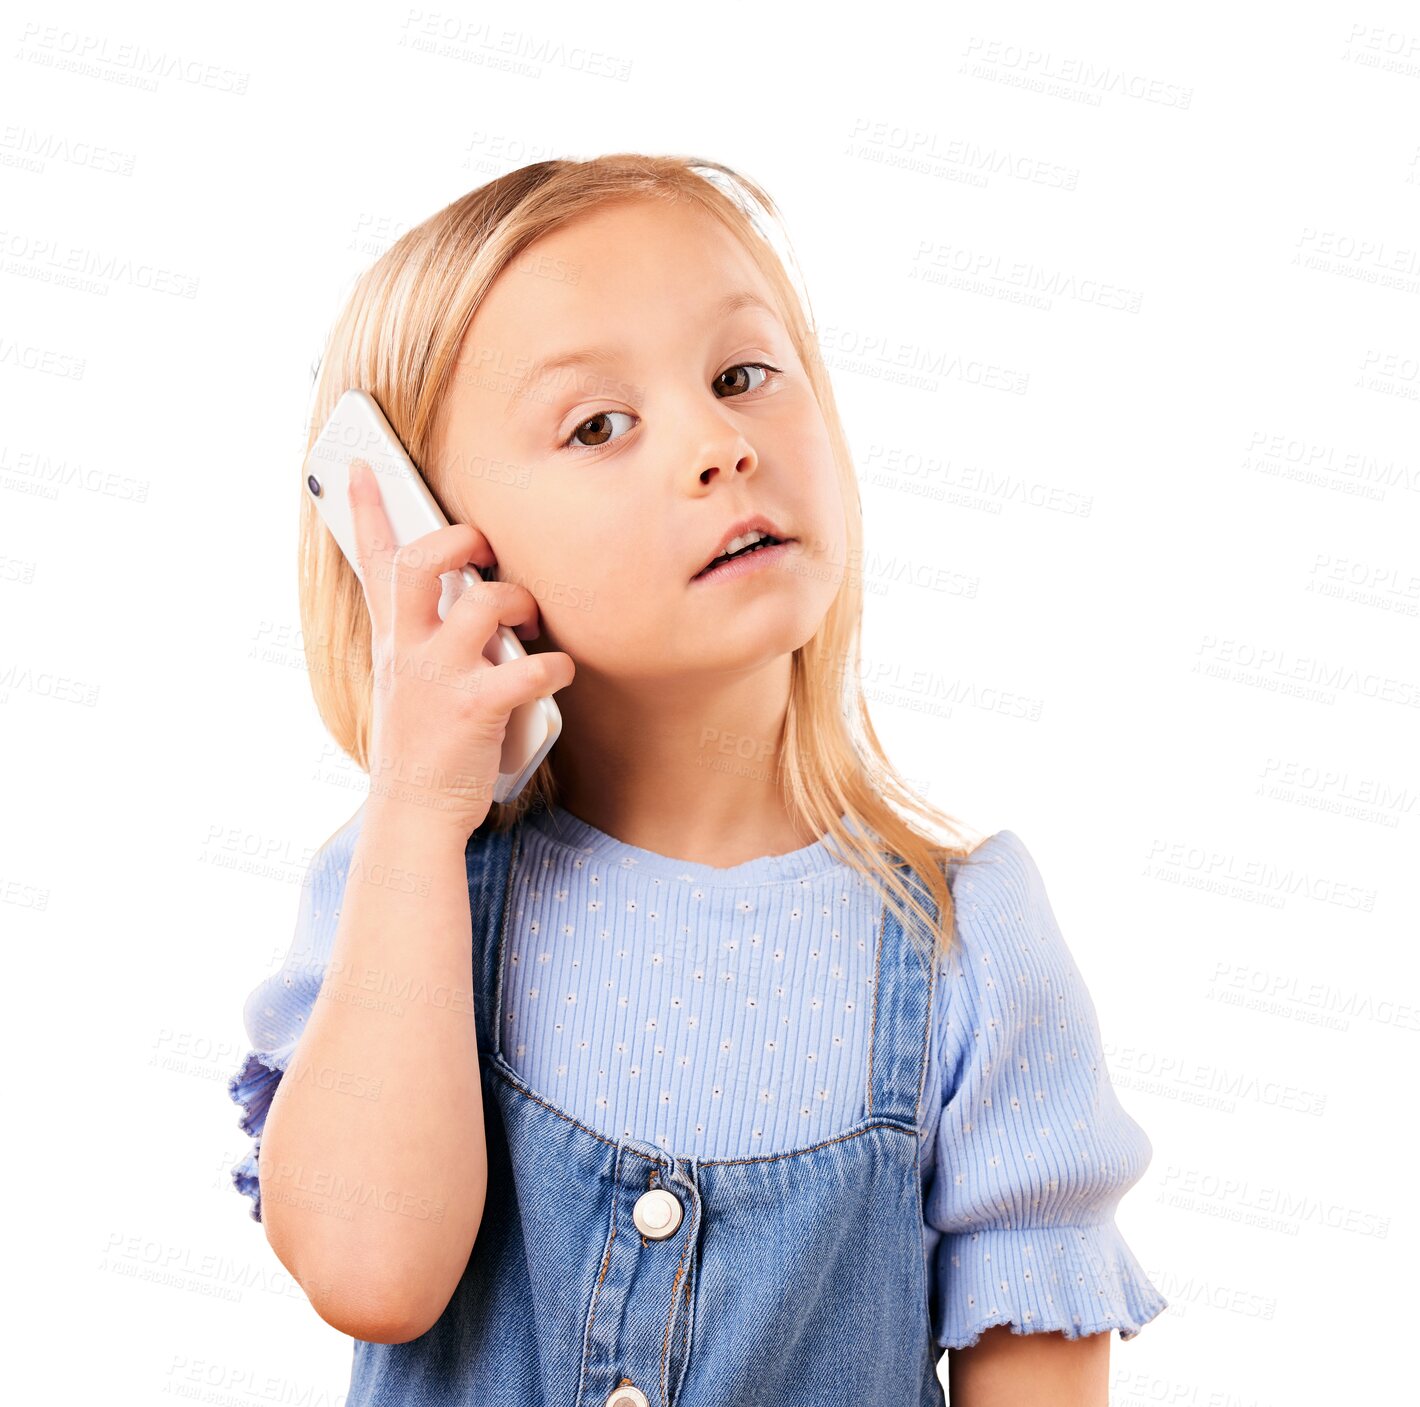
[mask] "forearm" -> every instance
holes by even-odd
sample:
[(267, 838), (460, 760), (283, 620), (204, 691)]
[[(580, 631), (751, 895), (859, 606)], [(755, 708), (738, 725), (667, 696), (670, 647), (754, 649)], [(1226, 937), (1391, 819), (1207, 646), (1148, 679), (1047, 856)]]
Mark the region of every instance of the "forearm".
[(949, 1351), (949, 1392), (951, 1407), (1107, 1407), (1110, 1333), (1099, 1333), (1071, 1340), (1056, 1332), (1013, 1334), (1007, 1325), (987, 1329), (973, 1347)]
[(325, 1320), (355, 1337), (393, 1342), (423, 1331), (449, 1301), (465, 1268), (481, 1222), (487, 1178), (481, 1083), (473, 1009), (470, 905), (463, 842), (437, 823), (370, 800), (354, 852), (333, 945), (320, 994), (268, 1113), (259, 1160), (264, 1224), (269, 1242)]

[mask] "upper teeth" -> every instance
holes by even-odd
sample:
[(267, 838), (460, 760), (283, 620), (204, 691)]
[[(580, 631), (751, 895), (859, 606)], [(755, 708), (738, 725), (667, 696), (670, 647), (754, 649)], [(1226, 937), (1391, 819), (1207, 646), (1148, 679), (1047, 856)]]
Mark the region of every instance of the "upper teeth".
[(757, 530), (753, 530), (747, 533), (732, 539), (722, 550), (721, 555), (730, 555), (754, 543), (772, 536), (773, 535)]

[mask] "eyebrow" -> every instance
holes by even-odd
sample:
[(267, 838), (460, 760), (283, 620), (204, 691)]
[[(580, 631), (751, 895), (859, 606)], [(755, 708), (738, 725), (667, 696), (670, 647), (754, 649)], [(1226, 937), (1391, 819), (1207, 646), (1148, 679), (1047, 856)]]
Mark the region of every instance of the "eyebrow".
[[(509, 404), (523, 397), (529, 389), (553, 371), (572, 366), (610, 366), (615, 364), (622, 350), (620, 346), (589, 346), (540, 359), (517, 381), (509, 395)], [(758, 294), (749, 290), (740, 290), (728, 294), (709, 309), (710, 319), (724, 319), (743, 309), (753, 307), (777, 317), (775, 310)]]

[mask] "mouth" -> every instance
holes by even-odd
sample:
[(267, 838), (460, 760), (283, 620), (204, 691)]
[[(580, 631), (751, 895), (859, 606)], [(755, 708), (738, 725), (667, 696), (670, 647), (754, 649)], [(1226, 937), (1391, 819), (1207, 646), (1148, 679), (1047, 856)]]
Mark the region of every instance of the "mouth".
[[(726, 564), (739, 561), (797, 541), (798, 540), (778, 529), (772, 521), (760, 515), (733, 524), (716, 546), (714, 554), (691, 579), (698, 580), (724, 568)], [(783, 552), (772, 552), (772, 556), (781, 556)]]

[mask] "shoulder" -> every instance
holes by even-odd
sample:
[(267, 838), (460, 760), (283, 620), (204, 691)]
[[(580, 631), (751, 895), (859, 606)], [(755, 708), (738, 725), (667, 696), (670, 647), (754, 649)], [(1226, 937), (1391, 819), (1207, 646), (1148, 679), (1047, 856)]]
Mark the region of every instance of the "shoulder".
[(943, 956), (948, 982), (965, 987), (971, 999), (1007, 998), (1028, 991), (1064, 998), (1081, 995), (1083, 983), (1076, 962), (1056, 918), (1042, 873), (1027, 844), (1014, 831), (1001, 830), (979, 844), (966, 858), (952, 862), (951, 883), (954, 911), (954, 929), (951, 950)]
[(1015, 831), (996, 831), (963, 858), (953, 859), (947, 867), (947, 882), (951, 887), (951, 901), (968, 914), (980, 913), (991, 904), (1034, 902), (1045, 898), (1045, 883), (1030, 851)]
[(988, 1078), (995, 1070), (1030, 1067), (1065, 1075), (1084, 1063), (1093, 1079), (1101, 1060), (1098, 1015), (1088, 985), (1053, 911), (1042, 873), (1026, 844), (1013, 831), (1000, 831), (982, 843), (960, 864), (953, 882), (954, 915), (951, 947), (940, 959), (942, 1054), (947, 1090), (955, 1089), (974, 1070)]

